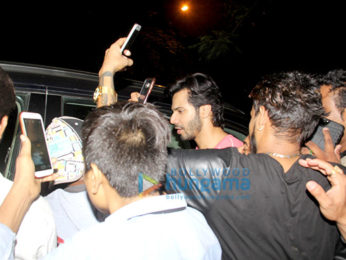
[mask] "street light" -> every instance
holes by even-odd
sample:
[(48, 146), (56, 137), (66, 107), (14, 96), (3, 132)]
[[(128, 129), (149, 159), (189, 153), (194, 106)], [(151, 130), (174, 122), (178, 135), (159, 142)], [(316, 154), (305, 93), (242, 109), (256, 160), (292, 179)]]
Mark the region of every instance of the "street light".
[(187, 4), (183, 4), (181, 7), (181, 11), (184, 12), (188, 11), (189, 7)]

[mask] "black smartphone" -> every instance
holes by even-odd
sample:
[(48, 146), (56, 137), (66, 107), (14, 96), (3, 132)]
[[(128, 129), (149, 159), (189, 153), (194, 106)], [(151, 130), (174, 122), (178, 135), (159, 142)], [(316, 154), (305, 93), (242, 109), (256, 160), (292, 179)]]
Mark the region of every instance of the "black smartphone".
[(45, 132), (42, 118), (40, 114), (38, 113), (24, 112), (20, 112), (20, 124), (22, 131), (24, 135), (28, 136), (31, 142), (31, 154), (35, 167), (35, 176), (39, 178), (49, 175), (53, 173), (53, 169), (48, 149), (47, 145)]
[(141, 26), (138, 24), (134, 24), (125, 41), (121, 48), (121, 53), (123, 54), (125, 49), (127, 49), (129, 50), (133, 42), (141, 29)]
[(330, 120), (326, 118), (322, 118), (319, 123), (317, 127), (310, 140), (311, 141), (318, 145), (323, 151), (325, 145), (324, 140), (324, 136), (322, 130), (324, 128), (328, 128), (333, 142), (334, 146), (338, 144), (340, 141), (343, 135), (344, 131), (344, 126), (334, 121)]
[(146, 103), (149, 96), (153, 88), (156, 81), (156, 78), (146, 78), (144, 82), (141, 89), (140, 94), (140, 96), (138, 102), (145, 104)]

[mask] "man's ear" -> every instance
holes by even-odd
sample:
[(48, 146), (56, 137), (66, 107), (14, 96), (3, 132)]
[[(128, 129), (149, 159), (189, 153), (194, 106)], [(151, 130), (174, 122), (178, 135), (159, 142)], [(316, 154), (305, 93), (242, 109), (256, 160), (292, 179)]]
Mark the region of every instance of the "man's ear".
[(0, 139), (1, 139), (4, 132), (7, 126), (8, 122), (8, 117), (9, 116), (5, 115), (1, 118), (0, 123)]
[(268, 113), (264, 106), (260, 106), (259, 111), (256, 117), (256, 125), (257, 129), (261, 131), (264, 127), (268, 121), (269, 117), (268, 118)]
[(87, 174), (88, 174), (87, 178), (89, 179), (88, 181), (90, 182), (91, 192), (92, 194), (96, 194), (98, 192), (103, 181), (103, 174), (95, 163), (91, 163), (91, 168)]
[(212, 112), (211, 105), (209, 104), (204, 105), (200, 106), (199, 111), (200, 117), (203, 118), (207, 118), (211, 116), (212, 116)]

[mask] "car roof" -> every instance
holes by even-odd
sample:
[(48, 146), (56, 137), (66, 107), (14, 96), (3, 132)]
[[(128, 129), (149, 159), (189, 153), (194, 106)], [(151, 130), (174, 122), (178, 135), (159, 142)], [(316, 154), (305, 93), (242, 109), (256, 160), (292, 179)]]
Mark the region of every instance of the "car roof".
[[(8, 72), (14, 82), (16, 90), (27, 91), (41, 93), (47, 92), (51, 94), (62, 95), (69, 95), (84, 98), (90, 98), (91, 102), (93, 93), (98, 84), (98, 77), (97, 73), (75, 70), (64, 68), (22, 63), (0, 61), (0, 65), (4, 70)], [(226, 128), (230, 128), (247, 135), (247, 127), (249, 119), (248, 114), (226, 102), (224, 105), (224, 115)], [(167, 92), (167, 87), (156, 84), (151, 93), (149, 102), (158, 106), (159, 110), (168, 116), (171, 114), (171, 99)], [(126, 78), (118, 77), (114, 78), (119, 100), (127, 100), (132, 92), (140, 91), (143, 82)]]

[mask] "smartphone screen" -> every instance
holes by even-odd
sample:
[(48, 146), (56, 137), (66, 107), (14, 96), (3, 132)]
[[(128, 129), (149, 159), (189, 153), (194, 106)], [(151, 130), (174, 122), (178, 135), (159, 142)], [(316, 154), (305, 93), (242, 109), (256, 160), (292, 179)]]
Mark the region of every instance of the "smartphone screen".
[(328, 128), (333, 142), (334, 146), (339, 143), (342, 137), (344, 132), (344, 128), (343, 125), (333, 121), (326, 118), (322, 118), (324, 119), (321, 119), (319, 124), (316, 129), (311, 139), (314, 143), (318, 145), (323, 151), (325, 147), (324, 136), (322, 129), (324, 128)]
[(53, 171), (49, 154), (46, 142), (42, 121), (40, 118), (30, 118), (23, 116), (21, 117), (22, 122), (23, 133), (27, 135), (31, 142), (31, 153), (32, 157), (35, 167), (35, 177), (41, 177), (49, 175), (54, 172)]
[(156, 79), (154, 78), (146, 78), (144, 82), (141, 89), (140, 93), (139, 102), (142, 103), (146, 103), (151, 92), (154, 86)]
[(138, 34), (141, 29), (141, 26), (138, 24), (134, 24), (134, 25), (131, 30), (127, 37), (125, 42), (124, 43), (121, 48), (121, 52), (123, 55), (124, 50), (127, 49), (129, 50), (134, 41)]

